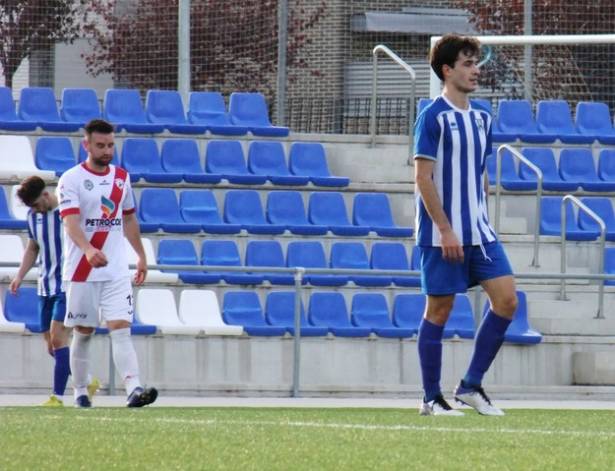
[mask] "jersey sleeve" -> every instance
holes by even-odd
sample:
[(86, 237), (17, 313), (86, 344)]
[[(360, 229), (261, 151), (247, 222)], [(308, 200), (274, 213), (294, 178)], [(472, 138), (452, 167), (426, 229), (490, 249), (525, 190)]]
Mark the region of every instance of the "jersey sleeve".
[(70, 174), (65, 174), (60, 179), (56, 190), (56, 194), (59, 202), (60, 216), (63, 218), (68, 215), (73, 214), (80, 214), (80, 209), (79, 192), (78, 188), (75, 184), (75, 180), (72, 178), (68, 178)]
[(130, 181), (130, 178), (127, 174), (124, 190), (125, 196), (122, 203), (122, 211), (123, 215), (131, 214), (135, 212), (136, 208), (134, 196)]
[(423, 158), (432, 160), (436, 160), (440, 133), (440, 127), (434, 115), (426, 110), (418, 116), (415, 126), (414, 133), (414, 158)]

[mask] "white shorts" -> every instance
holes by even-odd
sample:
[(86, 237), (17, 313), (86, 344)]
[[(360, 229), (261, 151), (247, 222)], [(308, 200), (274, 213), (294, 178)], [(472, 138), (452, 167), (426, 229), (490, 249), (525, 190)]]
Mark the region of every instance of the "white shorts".
[(65, 322), (66, 327), (82, 326), (87, 327), (98, 327), (103, 321), (124, 320), (132, 323), (134, 315), (132, 288), (131, 282), (129, 277), (114, 280), (82, 282), (68, 282), (66, 294), (67, 300)]

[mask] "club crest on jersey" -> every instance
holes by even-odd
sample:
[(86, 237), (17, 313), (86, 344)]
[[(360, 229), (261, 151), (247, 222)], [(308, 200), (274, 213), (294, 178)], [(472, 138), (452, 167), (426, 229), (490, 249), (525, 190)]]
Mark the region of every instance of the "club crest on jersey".
[(101, 209), (103, 213), (103, 218), (107, 219), (108, 218), (109, 218), (114, 211), (116, 206), (114, 202), (104, 196), (101, 196)]
[(83, 183), (85, 189), (89, 191), (91, 191), (94, 187), (92, 180), (86, 179)]
[(118, 189), (122, 190), (124, 186), (124, 180), (120, 178), (116, 178), (115, 181), (115, 185)]

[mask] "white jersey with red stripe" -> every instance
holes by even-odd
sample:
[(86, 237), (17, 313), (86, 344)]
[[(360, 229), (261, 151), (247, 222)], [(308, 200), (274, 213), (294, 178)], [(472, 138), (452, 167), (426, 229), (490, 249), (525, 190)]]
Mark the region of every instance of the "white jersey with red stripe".
[(124, 169), (110, 165), (105, 173), (97, 173), (88, 168), (82, 163), (70, 169), (63, 174), (58, 182), (57, 191), (61, 218), (74, 213), (80, 216), (80, 226), (88, 240), (105, 254), (108, 263), (105, 267), (93, 268), (87, 261), (83, 251), (75, 244), (67, 233), (64, 238), (64, 254), (63, 279), (71, 281), (107, 281), (129, 276), (128, 261), (125, 247), (122, 216), (135, 211), (135, 204), (128, 174)]

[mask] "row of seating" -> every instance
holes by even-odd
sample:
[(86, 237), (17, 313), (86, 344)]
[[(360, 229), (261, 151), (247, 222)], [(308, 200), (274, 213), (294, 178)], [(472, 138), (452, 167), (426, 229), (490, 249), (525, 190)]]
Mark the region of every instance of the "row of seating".
[(208, 131), (214, 134), (231, 135), (244, 135), (250, 132), (254, 135), (265, 136), (288, 136), (288, 128), (271, 125), (266, 100), (262, 94), (234, 92), (230, 96), (228, 113), (222, 95), (218, 92), (190, 92), (187, 115), (184, 109), (181, 97), (177, 91), (165, 90), (148, 90), (144, 109), (139, 91), (135, 89), (110, 89), (105, 92), (102, 113), (95, 90), (86, 88), (67, 88), (63, 91), (59, 110), (53, 90), (47, 87), (26, 87), (21, 90), (17, 109), (14, 102), (11, 89), (0, 86), (0, 129), (14, 131), (33, 131), (38, 127), (45, 131), (56, 132), (75, 132), (91, 119), (103, 118), (115, 124), (118, 131), (124, 130), (133, 133), (160, 133), (166, 130), (182, 134), (203, 134)]
[[(570, 240), (583, 241), (588, 241), (597, 239), (600, 234), (600, 228), (597, 222), (592, 219), (585, 211), (575, 209), (569, 200), (566, 204), (566, 238)], [(562, 224), (561, 215), (562, 197), (543, 197), (541, 201), (541, 211), (540, 234), (560, 236)], [(584, 204), (603, 220), (606, 226), (606, 239), (609, 241), (615, 241), (615, 213), (610, 199), (599, 197), (591, 198), (587, 197), (580, 200)]]
[[(164, 142), (160, 151), (154, 139), (148, 138), (128, 138), (123, 141), (120, 163), (116, 149), (113, 163), (124, 168), (130, 173), (131, 181), (136, 182), (141, 179), (154, 183), (177, 183), (183, 181), (194, 183), (218, 183), (223, 179), (235, 184), (263, 184), (268, 180), (275, 185), (307, 185), (310, 181), (313, 185), (343, 187), (349, 184), (349, 178), (330, 175), (324, 147), (319, 143), (308, 143), (298, 142), (291, 144), (287, 165), (284, 147), (280, 141), (255, 141), (250, 144), (247, 162), (240, 142), (229, 140), (213, 140), (208, 142), (205, 154), (205, 168), (203, 168), (197, 143), (191, 139), (169, 139)], [(37, 140), (34, 159), (37, 169), (54, 171), (59, 176), (77, 163), (70, 140), (66, 137), (42, 137)], [(79, 162), (85, 161), (87, 153), (81, 144), (79, 150)]]

